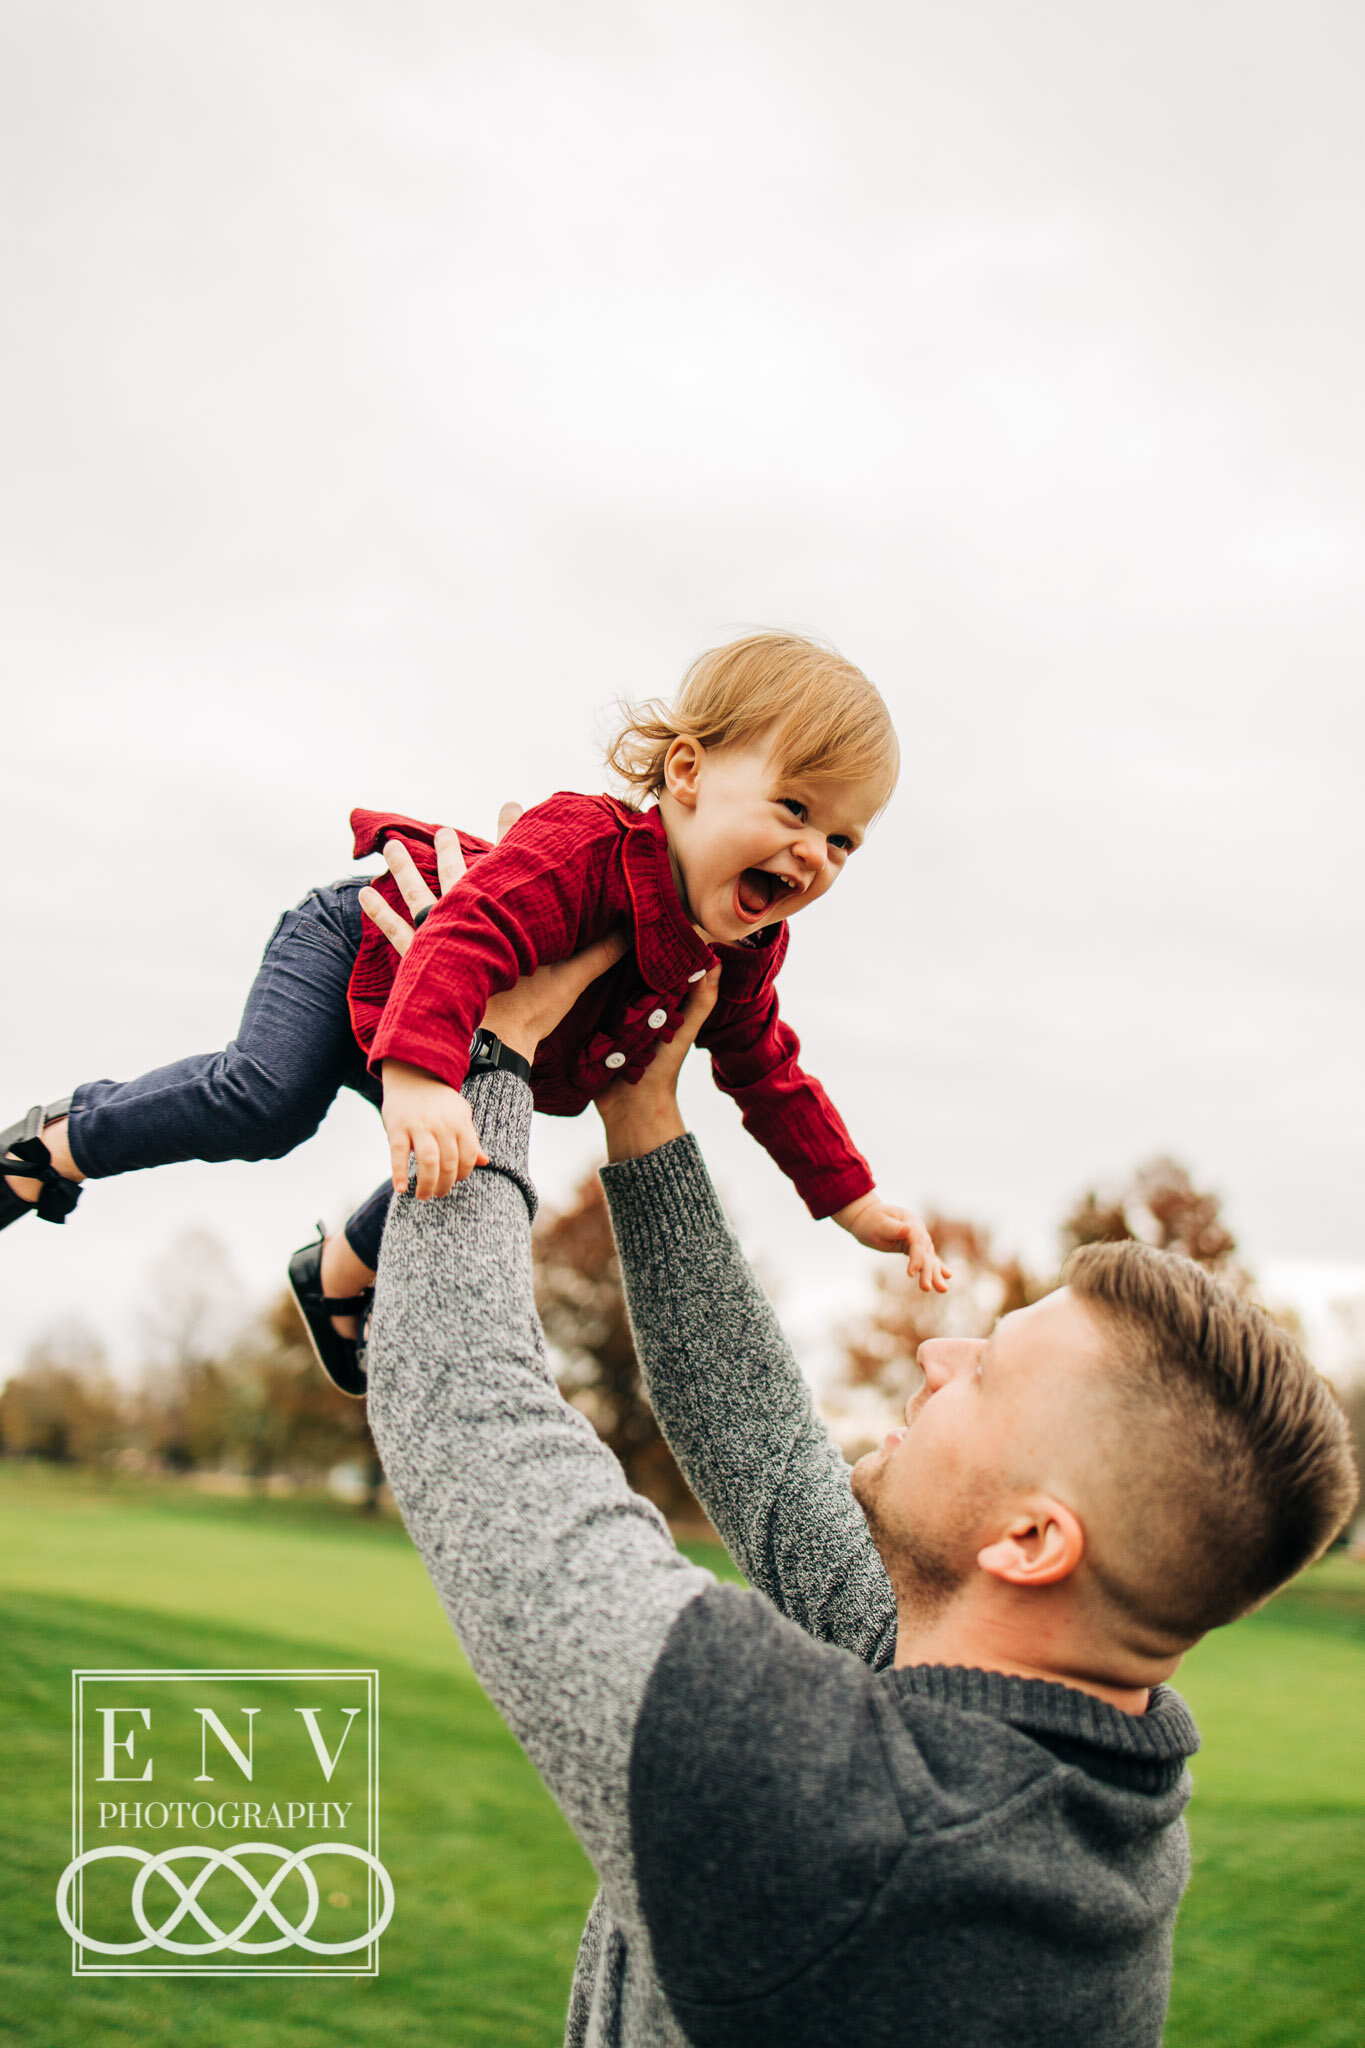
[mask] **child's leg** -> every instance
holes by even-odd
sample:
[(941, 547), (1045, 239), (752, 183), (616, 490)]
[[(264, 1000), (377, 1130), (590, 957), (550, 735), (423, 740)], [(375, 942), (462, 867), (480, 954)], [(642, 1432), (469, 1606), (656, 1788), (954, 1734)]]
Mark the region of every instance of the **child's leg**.
[[(67, 1119), (45, 1125), (42, 1135), (56, 1166), (67, 1178), (98, 1178), (182, 1160), (262, 1159), (284, 1156), (314, 1132), (341, 1086), (350, 1086), (377, 1102), (380, 1092), (352, 1035), (346, 993), (361, 933), (357, 880), (315, 890), (296, 908), (285, 912), (267, 946), (235, 1039), (220, 1052), (184, 1059), (125, 1083), (99, 1081), (77, 1088)], [(23, 1195), (23, 1181), (9, 1183)]]
[[(325, 1296), (343, 1298), (360, 1293), (373, 1284), (377, 1268), (380, 1242), (393, 1190), (390, 1183), (384, 1183), (349, 1219), (342, 1233), (326, 1238), (321, 1259), (321, 1283)], [(359, 1317), (353, 1316), (333, 1316), (331, 1320), (339, 1334), (352, 1339), (359, 1336)]]

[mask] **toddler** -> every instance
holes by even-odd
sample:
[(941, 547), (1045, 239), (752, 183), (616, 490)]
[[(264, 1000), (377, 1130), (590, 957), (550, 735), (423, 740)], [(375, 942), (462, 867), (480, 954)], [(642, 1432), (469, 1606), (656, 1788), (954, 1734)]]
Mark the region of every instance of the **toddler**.
[[(904, 1254), (922, 1289), (943, 1291), (948, 1277), (918, 1216), (885, 1201), (826, 1091), (798, 1065), (799, 1040), (779, 1013), (775, 982), (787, 949), (789, 918), (829, 892), (893, 791), (900, 760), (886, 705), (862, 673), (837, 655), (794, 635), (758, 634), (710, 652), (693, 664), (674, 705), (636, 709), (607, 752), (628, 796), (558, 794), (522, 814), (498, 845), (460, 832), (468, 876), (431, 908), (402, 960), (360, 906), (365, 876), (315, 889), (275, 926), (235, 1039), (222, 1052), (185, 1059), (126, 1083), (90, 1082), (0, 1134), (0, 1229), (29, 1209), (60, 1223), (78, 1201), (80, 1181), (179, 1160), (281, 1157), (313, 1133), (339, 1088), (351, 1087), (382, 1107), (393, 1173), (332, 1240), (322, 1237), (293, 1256), (290, 1279), (323, 1369), (350, 1394), (365, 1391), (361, 1330), (389, 1200), (416, 1158), (418, 1198), (444, 1194), (482, 1159), (462, 1085), (471, 1065), (509, 1062), (479, 1023), (490, 997), (621, 926), (631, 946), (586, 992), (538, 1052), (529, 1078), (538, 1110), (574, 1116), (617, 1079), (635, 1080), (678, 1024), (691, 987), (719, 962), (718, 999), (700, 1034), (719, 1086), (738, 1102), (744, 1123), (793, 1182), (815, 1218), (831, 1217), (869, 1247)], [(436, 887), (435, 826), (388, 812), (352, 812), (357, 857), (399, 840), (427, 882)], [(378, 892), (396, 906), (398, 885), (385, 875)]]

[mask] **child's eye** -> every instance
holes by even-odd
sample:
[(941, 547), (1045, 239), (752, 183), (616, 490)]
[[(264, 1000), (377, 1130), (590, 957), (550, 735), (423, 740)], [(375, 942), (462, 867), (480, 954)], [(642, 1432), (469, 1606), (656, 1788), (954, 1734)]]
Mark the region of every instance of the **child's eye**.
[(853, 851), (853, 842), (849, 836), (841, 834), (829, 835), (828, 844), (845, 852)]
[(789, 810), (795, 816), (803, 822), (806, 816), (806, 806), (798, 800), (787, 798), (782, 798), (778, 800), (781, 805)]

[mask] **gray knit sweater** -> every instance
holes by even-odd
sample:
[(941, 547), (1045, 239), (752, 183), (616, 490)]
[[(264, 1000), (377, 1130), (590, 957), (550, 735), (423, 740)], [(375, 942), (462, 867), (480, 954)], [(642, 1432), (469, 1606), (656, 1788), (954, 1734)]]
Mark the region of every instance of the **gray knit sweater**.
[(829, 2048), (830, 2043), (1157, 2048), (1168, 1994), (1172, 1929), (1189, 1862), (1182, 1818), (1196, 1730), (1176, 1693), (1159, 1687), (1140, 1718), (1064, 1686), (957, 1668), (892, 1667), (896, 1616), (886, 1575), (784, 1337), (729, 1228), (691, 1138), (604, 1171), (642, 1365), (657, 1414), (690, 1481), (754, 1590), (723, 1585), (679, 1555), (658, 1512), (629, 1490), (615, 1461), (555, 1389), (532, 1300), (528, 1088), (497, 1073), (466, 1084), (491, 1164), (442, 1201), (395, 1200), (385, 1236), (370, 1343), (370, 1421), (403, 1516), (474, 1669), (567, 1816), (602, 1881), (580, 1948), (565, 2037), (576, 2048)]

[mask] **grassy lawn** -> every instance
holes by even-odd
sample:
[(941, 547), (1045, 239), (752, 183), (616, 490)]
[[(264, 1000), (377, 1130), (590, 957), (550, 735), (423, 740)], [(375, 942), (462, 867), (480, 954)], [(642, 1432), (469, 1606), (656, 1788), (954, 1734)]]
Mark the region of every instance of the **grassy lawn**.
[[(95, 1484), (37, 1469), (0, 1465), (0, 1620), (5, 1652), (0, 1701), (0, 1926), (0, 2032), (29, 2048), (219, 2048), (345, 2048), (349, 2043), (555, 2044), (592, 1876), (571, 1835), (473, 1681), (402, 1529), (326, 1502), (222, 1500), (146, 1483)], [(51, 1893), (69, 1852), (71, 1666), (378, 1666), (381, 1675), (381, 1848), (399, 1903), (375, 1981), (73, 1980)], [(1180, 1679), (1205, 1734), (1191, 1819), (1196, 1871), (1180, 1924), (1169, 2048), (1360, 2048), (1365, 2024), (1365, 1568), (1334, 1559), (1260, 1615), (1200, 1646)]]

